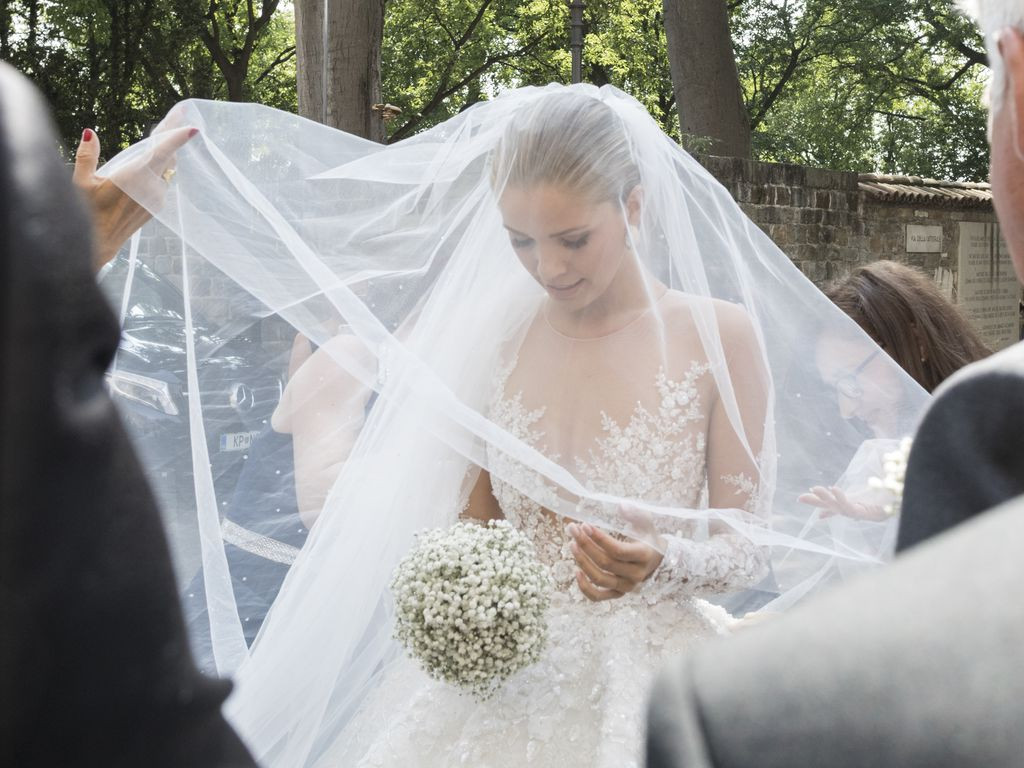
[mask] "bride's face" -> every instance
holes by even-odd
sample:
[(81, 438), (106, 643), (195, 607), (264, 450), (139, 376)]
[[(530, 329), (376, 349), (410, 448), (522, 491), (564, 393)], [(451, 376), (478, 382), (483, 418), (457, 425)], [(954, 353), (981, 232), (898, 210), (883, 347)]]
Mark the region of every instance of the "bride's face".
[(512, 246), (522, 264), (553, 300), (569, 311), (577, 311), (585, 308), (606, 294), (630, 256), (627, 245), (627, 224), (622, 207), (611, 202), (593, 203), (557, 186), (542, 184), (527, 188), (517, 187), (507, 188), (501, 197), (499, 205)]

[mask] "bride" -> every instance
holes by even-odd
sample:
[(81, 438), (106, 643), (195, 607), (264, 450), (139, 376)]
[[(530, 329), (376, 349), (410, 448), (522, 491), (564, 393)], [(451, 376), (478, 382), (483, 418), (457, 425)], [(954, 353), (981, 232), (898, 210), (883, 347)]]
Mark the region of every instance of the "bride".
[[(241, 577), (227, 566), (219, 505), (202, 428), (213, 424), (199, 396), (188, 398), (194, 446), (184, 471), (195, 476), (196, 543), (215, 663), (239, 682), (228, 712), (257, 756), (267, 765), (507, 765), (624, 766), (640, 764), (646, 685), (662, 659), (730, 628), (731, 615), (710, 601), (760, 585), (786, 605), (828, 581), (839, 567), (877, 562), (871, 521), (818, 520), (795, 502), (799, 493), (846, 466), (860, 442), (836, 415), (834, 391), (815, 373), (814, 338), (834, 328), (857, 332), (738, 209), (723, 188), (661, 132), (638, 103), (612, 88), (550, 86), (504, 94), (412, 139), (385, 148), (252, 105), (185, 104), (203, 139), (182, 149), (170, 196), (135, 254), (178, 249), (187, 304), (202, 281), (221, 281), (239, 318), (280, 318), (319, 348), (294, 369), (270, 426), (292, 437), (295, 462), (272, 469), (281, 487), (264, 492), (267, 509), (299, 505), (295, 523), (312, 528), (251, 650), (246, 647), (235, 597)], [(506, 518), (529, 537), (555, 581), (546, 653), (482, 704), (430, 678), (392, 641), (390, 574), (422, 528), (449, 525), (459, 518)], [(275, 540), (255, 524), (240, 540), (233, 520), (234, 545), (271, 551)], [(925, 400), (892, 363), (909, 415)], [(197, 383), (205, 352), (190, 344), (189, 373)]]
[[(762, 445), (770, 386), (762, 353), (749, 317), (738, 306), (669, 289), (639, 259), (643, 198), (640, 174), (621, 121), (609, 106), (588, 94), (559, 93), (541, 98), (513, 118), (494, 155), (490, 172), (504, 229), (521, 266), (543, 292), (519, 339), (507, 345), (495, 372), (486, 414), (492, 423), (568, 467), (590, 489), (667, 507), (696, 508), (705, 489), (711, 507), (756, 513), (760, 472), (755, 457)], [(528, 535), (556, 582), (556, 595), (549, 613), (549, 650), (537, 665), (515, 678), (483, 706), (447, 685), (430, 681), (411, 661), (400, 661), (325, 761), (342, 765), (550, 765), (625, 766), (638, 764), (646, 686), (658, 661), (696, 639), (721, 632), (728, 620), (694, 595), (732, 591), (750, 585), (767, 573), (768, 554), (745, 536), (725, 529), (698, 542), (693, 521), (651, 519), (641, 540), (622, 540), (593, 524), (573, 522), (552, 512), (543, 478), (489, 445), (486, 470), (479, 470), (461, 514), (480, 520), (506, 518)], [(716, 324), (741, 421), (740, 434), (731, 425), (696, 324), (700, 315)], [(330, 446), (323, 441), (304, 454), (330, 455)]]

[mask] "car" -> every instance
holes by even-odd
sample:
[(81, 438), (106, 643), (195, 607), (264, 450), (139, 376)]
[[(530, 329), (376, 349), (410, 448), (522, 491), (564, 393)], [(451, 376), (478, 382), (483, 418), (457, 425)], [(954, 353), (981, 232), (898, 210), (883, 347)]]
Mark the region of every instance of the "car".
[[(117, 313), (123, 317), (120, 346), (105, 379), (162, 506), (180, 583), (188, 582), (198, 567), (200, 559), (196, 518), (196, 486), (192, 463), (201, 459), (192, 453), (192, 389), (189, 385), (183, 295), (170, 280), (139, 260), (133, 268), (124, 253), (100, 270), (99, 281)], [(270, 417), (282, 394), (287, 360), (286, 342), (263, 343), (264, 330), (275, 318), (216, 328), (194, 312), (192, 318), (200, 425), (206, 431), (205, 440), (217, 506), (222, 511), (233, 493), (251, 445), (258, 436), (268, 430)], [(126, 302), (123, 293), (130, 274), (131, 284)]]

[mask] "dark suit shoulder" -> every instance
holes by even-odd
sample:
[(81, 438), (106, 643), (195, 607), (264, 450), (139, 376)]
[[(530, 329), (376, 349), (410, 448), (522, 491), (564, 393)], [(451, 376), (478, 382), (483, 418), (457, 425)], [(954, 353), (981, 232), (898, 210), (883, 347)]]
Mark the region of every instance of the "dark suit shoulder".
[(940, 397), (950, 390), (955, 388), (964, 382), (981, 377), (1003, 376), (1024, 378), (1024, 342), (1020, 342), (969, 365), (957, 372), (944, 382), (935, 392), (936, 398)]
[[(921, 428), (922, 434), (938, 430), (942, 433), (934, 436), (942, 439), (956, 439), (964, 437), (963, 430), (983, 440), (989, 432), (1006, 433), (1006, 427), (1024, 420), (1024, 343), (1018, 343), (987, 358), (965, 367), (952, 376), (935, 391), (934, 399), (925, 413)], [(955, 427), (958, 434), (950, 434), (951, 427)]]
[(902, 550), (1024, 492), (1024, 345), (1018, 344), (962, 370), (940, 387), (916, 434), (907, 469), (901, 512), (897, 549)]

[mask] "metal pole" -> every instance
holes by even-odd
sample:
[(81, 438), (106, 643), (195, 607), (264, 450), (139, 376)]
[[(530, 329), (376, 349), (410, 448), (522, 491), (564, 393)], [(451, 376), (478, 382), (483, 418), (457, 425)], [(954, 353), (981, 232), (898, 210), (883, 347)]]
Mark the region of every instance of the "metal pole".
[(326, 125), (328, 117), (327, 111), (328, 95), (328, 58), (329, 54), (328, 50), (329, 28), (329, 0), (324, 0), (323, 5), (322, 42), (321, 60), (322, 66), (322, 71), (321, 92), (322, 102), (321, 106), (322, 118), (321, 122)]
[(583, 12), (586, 6), (584, 0), (569, 0), (570, 16), (570, 43), (572, 68), (571, 73), (571, 83), (578, 83), (582, 81), (583, 22)]

